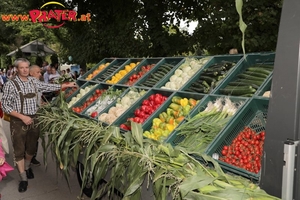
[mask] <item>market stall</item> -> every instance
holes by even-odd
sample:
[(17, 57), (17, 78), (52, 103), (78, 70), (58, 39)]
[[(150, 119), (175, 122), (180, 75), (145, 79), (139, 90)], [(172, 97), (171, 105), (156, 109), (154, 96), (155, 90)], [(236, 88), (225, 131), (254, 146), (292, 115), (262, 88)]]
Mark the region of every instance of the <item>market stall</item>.
[(66, 176), (72, 167), (77, 167), (80, 181), (84, 193), (96, 197), (113, 194), (121, 198), (134, 199), (199, 199), (203, 198), (217, 199), (278, 199), (267, 194), (257, 186), (260, 180), (261, 164), (269, 99), (263, 95), (271, 89), (275, 53), (257, 53), (242, 55), (225, 55), (190, 57), (142, 58), (124, 58), (104, 59), (76, 81), (80, 87), (66, 98), (57, 98), (52, 105), (44, 107), (40, 113), (44, 134), (48, 139), (44, 149), (50, 148), (55, 155), (59, 167)]

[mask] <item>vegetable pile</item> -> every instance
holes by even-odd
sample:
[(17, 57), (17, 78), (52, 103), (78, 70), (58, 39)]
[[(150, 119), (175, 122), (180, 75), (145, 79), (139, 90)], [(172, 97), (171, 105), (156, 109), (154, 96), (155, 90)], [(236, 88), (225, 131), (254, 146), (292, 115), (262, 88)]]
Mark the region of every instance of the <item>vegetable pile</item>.
[(136, 82), (145, 74), (151, 70), (155, 65), (156, 64), (152, 64), (150, 65), (146, 65), (141, 67), (139, 71), (132, 74), (125, 83), (125, 85), (127, 85), (131, 86)]
[[(96, 99), (95, 103), (86, 110), (84, 114), (91, 117), (92, 118), (96, 118), (99, 114), (102, 111), (107, 107), (116, 99), (123, 93), (123, 90), (117, 89), (110, 87), (110, 88), (104, 91), (100, 96), (100, 98)], [(112, 120), (111, 118), (109, 121)]]
[[(158, 200), (163, 200), (169, 197), (175, 200), (194, 199), (218, 199), (222, 200), (243, 199), (253, 199), (278, 200), (280, 199), (269, 195), (257, 186), (248, 180), (241, 177), (225, 174), (215, 160), (202, 154), (204, 161), (212, 163), (212, 167), (205, 166), (206, 163), (199, 162), (189, 155), (191, 152), (183, 148), (174, 148), (170, 145), (164, 144), (154, 140), (143, 137), (143, 131), (140, 124), (131, 122), (132, 131), (121, 134), (118, 127), (110, 126), (103, 126), (95, 120), (91, 120), (80, 117), (70, 112), (62, 98), (57, 98), (53, 104), (42, 107), (38, 112), (40, 123), (45, 159), (50, 149), (53, 154), (58, 167), (69, 182), (70, 173), (76, 164), (82, 148), (85, 147), (83, 154), (84, 158), (82, 163), (84, 168), (83, 174), (82, 189), (89, 184), (93, 190), (92, 200), (104, 195), (111, 199), (117, 199), (113, 196), (115, 188), (119, 190), (121, 194), (120, 199), (140, 200), (143, 192), (148, 191), (150, 196)], [(97, 187), (101, 184), (100, 188)]]
[(191, 118), (187, 120), (188, 121), (177, 128), (177, 135), (184, 137), (183, 141), (178, 144), (180, 146), (186, 148), (190, 152), (192, 152), (196, 154), (204, 152), (207, 147), (221, 131), (229, 121), (232, 117), (243, 104), (244, 102), (240, 102), (236, 103), (232, 102), (228, 97), (221, 97), (213, 101), (208, 102), (207, 106), (204, 111), (200, 112)]
[(145, 98), (142, 102), (142, 105), (135, 110), (134, 113), (134, 117), (131, 117), (127, 119), (127, 122), (121, 124), (120, 127), (121, 128), (125, 130), (131, 130), (131, 121), (141, 124), (143, 124), (150, 116), (153, 113), (166, 101), (168, 97), (158, 93), (157, 93), (150, 95), (146, 100)]
[(81, 102), (79, 106), (76, 106), (72, 107), (72, 110), (77, 113), (81, 113), (94, 102), (107, 90), (105, 89), (96, 89), (93, 94), (89, 95), (89, 97), (87, 97), (84, 99), (82, 99), (86, 101), (85, 102)]
[(75, 81), (71, 76), (71, 75), (67, 73), (63, 75), (62, 75), (57, 79), (54, 80), (53, 83), (58, 84), (60, 84), (70, 82), (74, 82)]
[(232, 142), (229, 146), (223, 146), (221, 153), (223, 156), (218, 159), (229, 164), (246, 170), (256, 174), (260, 171), (261, 167), (261, 159), (262, 155), (265, 136), (265, 132), (261, 131), (260, 133), (256, 133), (254, 130), (249, 127), (245, 127), (237, 136)]
[(220, 89), (221, 94), (228, 95), (241, 96), (248, 97), (252, 97), (253, 95), (257, 90), (263, 83), (267, 78), (272, 71), (273, 70), (273, 66), (267, 65), (263, 65), (257, 64), (259, 65), (254, 65), (250, 67), (249, 67), (243, 72), (237, 75), (237, 79), (228, 83), (228, 85), (224, 88)]
[(198, 79), (193, 82), (190, 86), (185, 89), (185, 91), (197, 93), (210, 93), (224, 78), (228, 73), (230, 69), (232, 69), (235, 65), (235, 63), (230, 62), (226, 61), (222, 61), (222, 62), (214, 64), (205, 69), (201, 73), (198, 77)]
[(205, 57), (205, 58), (198, 59), (192, 58), (186, 58), (184, 63), (177, 69), (175, 70), (174, 75), (171, 76), (169, 80), (165, 85), (160, 88), (164, 89), (177, 90), (181, 88), (195, 73), (203, 67), (210, 58), (209, 57)]
[(99, 120), (106, 123), (110, 125), (111, 124), (120, 116), (133, 104), (147, 92), (144, 90), (139, 91), (133, 88), (131, 88), (130, 91), (121, 98), (118, 98), (117, 101), (116, 105), (110, 108), (108, 112), (105, 112), (101, 114), (98, 116), (98, 120)]
[(90, 80), (92, 79), (97, 75), (105, 68), (111, 63), (108, 62), (104, 64), (101, 64), (94, 70), (89, 74), (87, 76), (85, 80)]
[(121, 70), (114, 74), (111, 78), (111, 79), (106, 81), (106, 83), (112, 84), (116, 84), (117, 83), (128, 73), (136, 67), (139, 63), (139, 62), (135, 63), (130, 63), (129, 65), (125, 65), (124, 69)]
[(71, 98), (71, 99), (68, 103), (68, 107), (70, 108), (80, 99), (92, 89), (93, 89), (93, 87), (97, 86), (95, 85), (89, 85), (84, 88), (79, 89), (79, 91), (77, 95)]
[(141, 82), (139, 80), (138, 84), (139, 86), (148, 87), (152, 87), (164, 78), (174, 67), (174, 65), (166, 63), (165, 63), (161, 65), (155, 70), (155, 71), (148, 75), (146, 79)]
[(172, 101), (168, 107), (165, 111), (159, 114), (159, 117), (153, 119), (151, 128), (149, 131), (145, 131), (143, 135), (146, 137), (156, 140), (163, 140), (177, 127), (180, 122), (184, 120), (184, 119), (196, 105), (199, 101), (198, 99), (198, 101), (192, 98), (187, 98), (178, 96), (174, 96), (173, 98), (172, 96)]

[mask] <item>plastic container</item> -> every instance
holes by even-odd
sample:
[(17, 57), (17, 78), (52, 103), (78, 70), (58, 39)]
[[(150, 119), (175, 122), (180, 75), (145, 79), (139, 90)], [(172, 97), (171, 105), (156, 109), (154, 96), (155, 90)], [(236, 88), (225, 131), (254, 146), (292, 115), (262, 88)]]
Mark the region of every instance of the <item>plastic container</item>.
[[(122, 66), (113, 72), (115, 73), (111, 73), (110, 76), (109, 76), (104, 80), (102, 81), (108, 83), (107, 81), (112, 79), (112, 77), (122, 70), (125, 70), (126, 66), (127, 65), (131, 65), (129, 64), (134, 63), (135, 65), (135, 67), (131, 69), (131, 71), (127, 72), (125, 76), (137, 67), (138, 65), (139, 67), (140, 63), (145, 59), (141, 58), (132, 58), (134, 59), (129, 59), (124, 63), (121, 65)], [(119, 80), (120, 81), (122, 78)], [(114, 84), (116, 84), (115, 82)]]
[(104, 83), (106, 79), (116, 72), (118, 69), (122, 67), (124, 63), (129, 59), (126, 58), (118, 58), (120, 59), (116, 59), (113, 63), (102, 70), (99, 74), (92, 78), (94, 79), (91, 80), (98, 82), (102, 82)]
[[(149, 91), (140, 99), (136, 102), (124, 113), (112, 124), (118, 126), (128, 121), (126, 120), (129, 118), (131, 118), (135, 116), (134, 114), (135, 110), (139, 108), (144, 100), (149, 98), (151, 94), (157, 94), (157, 93), (168, 97), (169, 98), (171, 97), (173, 93), (168, 91), (159, 90), (155, 89), (149, 89)], [(159, 109), (159, 108), (154, 111), (142, 125), (143, 128), (145, 124), (146, 124), (148, 120), (152, 118), (152, 117)], [(161, 106), (164, 105), (163, 103)]]
[[(162, 61), (163, 61), (163, 58), (149, 58), (145, 59), (137, 66), (122, 78), (117, 84), (123, 85), (127, 85), (126, 83), (128, 82), (130, 77), (134, 74), (135, 74), (139, 73), (142, 69), (143, 66), (151, 65), (155, 65), (151, 68), (153, 68)], [(141, 78), (144, 76), (143, 74)], [(136, 83), (138, 81), (137, 79)], [(133, 83), (132, 85), (134, 85)]]
[[(275, 53), (268, 53), (266, 54), (252, 54), (248, 55), (240, 62), (239, 63), (233, 71), (223, 80), (222, 84), (218, 85), (212, 92), (214, 94), (222, 94), (220, 89), (224, 89), (229, 83), (238, 79), (238, 75), (246, 71), (246, 69), (252, 66), (257, 65), (267, 65), (274, 66)], [(261, 84), (257, 90), (253, 95), (256, 95), (257, 93), (268, 78), (268, 77), (272, 76), (272, 71), (266, 79), (265, 77), (265, 81)]]
[[(169, 90), (176, 91), (181, 89), (184, 85), (185, 84), (194, 76), (194, 74), (204, 69), (207, 64), (209, 64), (212, 58), (213, 57), (207, 56), (208, 57), (202, 56), (196, 56), (198, 57), (193, 57), (187, 58), (182, 62), (173, 70), (164, 77), (166, 78), (163, 79), (157, 84), (154, 86), (157, 88)], [(206, 59), (206, 62), (201, 64), (201, 67), (200, 65), (196, 66), (200, 68), (196, 72), (192, 74), (188, 74), (188, 73), (193, 71), (189, 70), (187, 73), (189, 77), (189, 80), (183, 81), (183, 83), (181, 83), (181, 86), (177, 88), (174, 84), (172, 84), (168, 87), (167, 86), (170, 81), (175, 73), (177, 69), (181, 69), (182, 65), (187, 62), (187, 59), (193, 59), (197, 60)], [(164, 88), (165, 87), (167, 87), (168, 88)], [(173, 87), (175, 88), (172, 88)]]
[[(192, 118), (199, 113), (205, 110), (206, 109), (209, 102), (214, 102), (218, 99), (220, 98), (224, 98), (225, 96), (215, 95), (206, 95), (191, 112), (189, 116), (186, 117), (186, 119), (182, 124), (186, 123), (190, 117), (191, 118)], [(179, 135), (179, 131), (175, 129), (175, 130), (166, 140), (166, 142), (171, 144), (172, 146), (176, 146), (185, 139), (183, 135)], [(228, 98), (239, 107), (235, 115), (243, 108), (248, 101), (248, 99), (246, 98), (236, 97), (232, 96), (230, 97), (225, 97), (227, 98)], [(231, 120), (233, 120), (233, 116), (229, 121), (228, 123), (230, 123)]]
[[(174, 92), (173, 94), (153, 115), (144, 123), (144, 131), (149, 131), (152, 127), (154, 118), (159, 118), (159, 116), (162, 112), (166, 112), (167, 114), (167, 110), (172, 102), (172, 98), (176, 96), (183, 98), (188, 98), (186, 99), (192, 98), (200, 102), (197, 103), (198, 105), (205, 96), (201, 94), (194, 94), (183, 92)], [(196, 110), (197, 105), (195, 107), (191, 109), (189, 113), (191, 113), (195, 108)], [(174, 128), (178, 127), (181, 123), (182, 121), (177, 123), (179, 124), (175, 127)], [(160, 140), (164, 140), (165, 137), (165, 139), (169, 136), (165, 136)], [(168, 134), (171, 135), (173, 131), (172, 131)], [(188, 114), (184, 116), (189, 116), (189, 114)], [(176, 120), (175, 118), (174, 120)], [(166, 124), (168, 124), (167, 122)]]
[[(98, 83), (91, 81), (87, 81), (89, 82), (86, 82), (82, 85), (70, 96), (66, 99), (66, 101), (67, 103), (71, 101), (72, 98), (77, 96), (80, 92), (81, 89), (84, 89), (89, 86), (96, 86)], [(82, 97), (85, 96), (84, 94)]]
[[(234, 139), (246, 126), (249, 127), (258, 133), (265, 130), (267, 121), (268, 103), (270, 102), (266, 99), (258, 99), (252, 98), (240, 111), (237, 115), (235, 115), (233, 119), (210, 145), (207, 150), (206, 153), (211, 156), (216, 153), (221, 156), (221, 153), (223, 146), (231, 144)], [(224, 170), (250, 179), (252, 180), (259, 181), (260, 173), (256, 174), (248, 171), (244, 169), (234, 166), (219, 160), (217, 160), (221, 166)]]
[[(119, 118), (120, 117), (130, 109), (133, 104), (139, 101), (139, 99), (143, 98), (147, 93), (148, 91), (148, 89), (141, 88), (137, 88), (131, 87), (119, 97), (120, 100), (125, 96), (132, 90), (133, 91), (141, 92), (143, 91), (145, 92), (144, 95), (141, 96), (133, 102), (131, 102), (131, 106), (129, 108), (125, 110), (125, 112), (118, 117), (117, 118), (115, 121), (117, 121)], [(118, 99), (115, 100), (117, 101), (115, 101), (105, 108), (98, 116), (98, 118), (101, 114), (105, 113), (108, 113), (110, 109), (110, 108), (115, 107), (118, 102)], [(110, 125), (106, 122), (100, 121), (102, 122), (108, 125)], [(114, 124), (114, 123), (115, 122), (111, 123)]]
[[(259, 89), (256, 93), (255, 96), (263, 97), (264, 93), (267, 91), (271, 91), (272, 81), (272, 74)], [(270, 97), (266, 97), (264, 98), (268, 98)]]
[(86, 80), (86, 78), (87, 78), (89, 74), (91, 74), (102, 64), (111, 63), (106, 67), (109, 67), (116, 64), (116, 59), (110, 58), (105, 58), (102, 60), (97, 64), (89, 70), (79, 78), (77, 79), (80, 80)]
[(71, 109), (73, 109), (77, 107), (82, 107), (85, 103), (87, 104), (81, 111), (77, 112), (79, 114), (84, 116), (89, 117), (89, 116), (85, 114), (87, 110), (95, 104), (98, 100), (98, 99), (102, 97), (103, 98), (102, 96), (105, 91), (101, 93), (101, 95), (97, 97), (92, 101), (90, 101), (88, 100), (96, 94), (96, 90), (99, 89), (106, 90), (110, 89), (114, 91), (118, 89), (118, 90), (122, 90), (124, 91), (129, 88), (128, 87), (114, 86), (109, 86), (111, 85), (100, 83), (102, 84), (99, 84), (91, 90), (72, 106)]
[[(180, 58), (166, 58), (164, 59), (160, 62), (146, 74), (135, 83), (134, 86), (139, 86), (153, 88), (151, 87), (156, 87), (157, 84), (159, 84), (159, 82), (163, 80), (171, 73), (183, 62), (184, 62), (184, 58), (178, 57)], [(152, 79), (152, 74), (154, 74), (163, 68), (164, 68), (165, 65), (168, 65), (170, 68), (169, 72), (164, 72), (165, 74), (161, 79), (156, 81), (155, 80), (151, 81), (154, 83), (149, 85), (150, 86), (144, 85), (148, 81), (150, 80), (148, 79)]]
[[(197, 72), (191, 79), (191, 80), (184, 84), (180, 90), (187, 92), (191, 92), (186, 90), (191, 87), (203, 74), (205, 69), (207, 69), (216, 64), (220, 64), (225, 61), (226, 62), (231, 62), (235, 63), (235, 66), (228, 70), (224, 78), (216, 82), (218, 83), (215, 84), (221, 84), (225, 77), (229, 75), (235, 68), (239, 63), (242, 60), (243, 56), (241, 55), (222, 55), (218, 56), (215, 56), (206, 64), (204, 69)], [(203, 93), (207, 94), (211, 93), (216, 86), (211, 86), (210, 84), (211, 88), (212, 89), (205, 91), (199, 91), (200, 92), (194, 91), (198, 93)], [(196, 86), (194, 86), (197, 88), (200, 88)]]

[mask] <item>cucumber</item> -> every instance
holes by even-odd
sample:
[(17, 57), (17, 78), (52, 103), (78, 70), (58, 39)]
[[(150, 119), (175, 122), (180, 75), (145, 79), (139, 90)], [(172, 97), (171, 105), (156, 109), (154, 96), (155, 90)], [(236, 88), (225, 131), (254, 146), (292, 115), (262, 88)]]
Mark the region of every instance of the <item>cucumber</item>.
[(191, 87), (204, 88), (205, 88), (205, 86), (197, 82), (193, 82), (191, 85)]
[(247, 71), (246, 69), (246, 72), (242, 73), (247, 75), (254, 76), (263, 78), (267, 78), (268, 76), (268, 75), (261, 73), (251, 71)]
[(159, 68), (167, 69), (169, 71), (174, 67), (172, 66), (173, 65), (169, 66), (165, 64), (164, 64)]
[(259, 86), (265, 81), (257, 81), (246, 79), (238, 79), (234, 81), (239, 82), (241, 82), (250, 84), (254, 84), (258, 86)]
[(161, 71), (165, 73), (166, 74), (171, 70), (169, 70), (165, 68), (161, 67), (156, 71)]
[(161, 78), (167, 75), (165, 74), (167, 73), (161, 72), (163, 71), (158, 71), (153, 74), (160, 76), (159, 77), (161, 76)]
[(243, 82), (234, 81), (227, 84), (230, 86), (249, 86), (249, 85), (256, 89), (257, 89), (261, 86), (254, 84)]
[(203, 74), (200, 75), (203, 76), (211, 76), (209, 77), (213, 76), (214, 77), (219, 75), (219, 72), (217, 71), (212, 71), (208, 72), (204, 72)]
[(246, 69), (249, 71), (260, 73), (267, 75), (269, 75), (270, 74), (272, 70), (264, 69), (257, 67), (250, 67)]
[(245, 94), (239, 96), (246, 97), (252, 97), (254, 95), (251, 93), (247, 94)]
[(196, 92), (196, 91), (190, 88), (188, 88), (183, 91), (192, 92)]
[(228, 87), (221, 89), (220, 88), (220, 92), (227, 95), (243, 95), (251, 93), (255, 93), (256, 91), (255, 89), (250, 86), (247, 87), (243, 86), (239, 86), (241, 87), (230, 88), (226, 88)]
[(256, 64), (251, 66), (251, 67), (264, 68), (262, 69), (273, 70), (274, 68), (274, 66), (270, 65), (260, 64)]
[(209, 72), (218, 72), (219, 73), (223, 71), (226, 71), (226, 68), (223, 66), (219, 66), (215, 68), (208, 67), (210, 68), (204, 69), (204, 73)]
[(238, 77), (239, 78), (251, 80), (256, 81), (262, 81), (262, 82), (266, 79), (264, 78), (258, 77), (250, 75), (244, 74), (239, 74)]

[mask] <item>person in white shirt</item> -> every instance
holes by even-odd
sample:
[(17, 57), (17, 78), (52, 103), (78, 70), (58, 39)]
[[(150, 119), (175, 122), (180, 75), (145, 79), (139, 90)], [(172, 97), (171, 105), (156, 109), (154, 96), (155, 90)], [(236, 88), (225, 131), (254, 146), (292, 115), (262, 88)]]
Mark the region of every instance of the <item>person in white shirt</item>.
[(51, 67), (48, 65), (46, 69), (46, 71), (43, 75), (43, 78), (45, 83), (49, 83), (49, 76), (51, 73)]
[(55, 66), (51, 66), (51, 74), (49, 76), (49, 81), (50, 83), (54, 83), (55, 79), (56, 80), (61, 76), (57, 71)]

